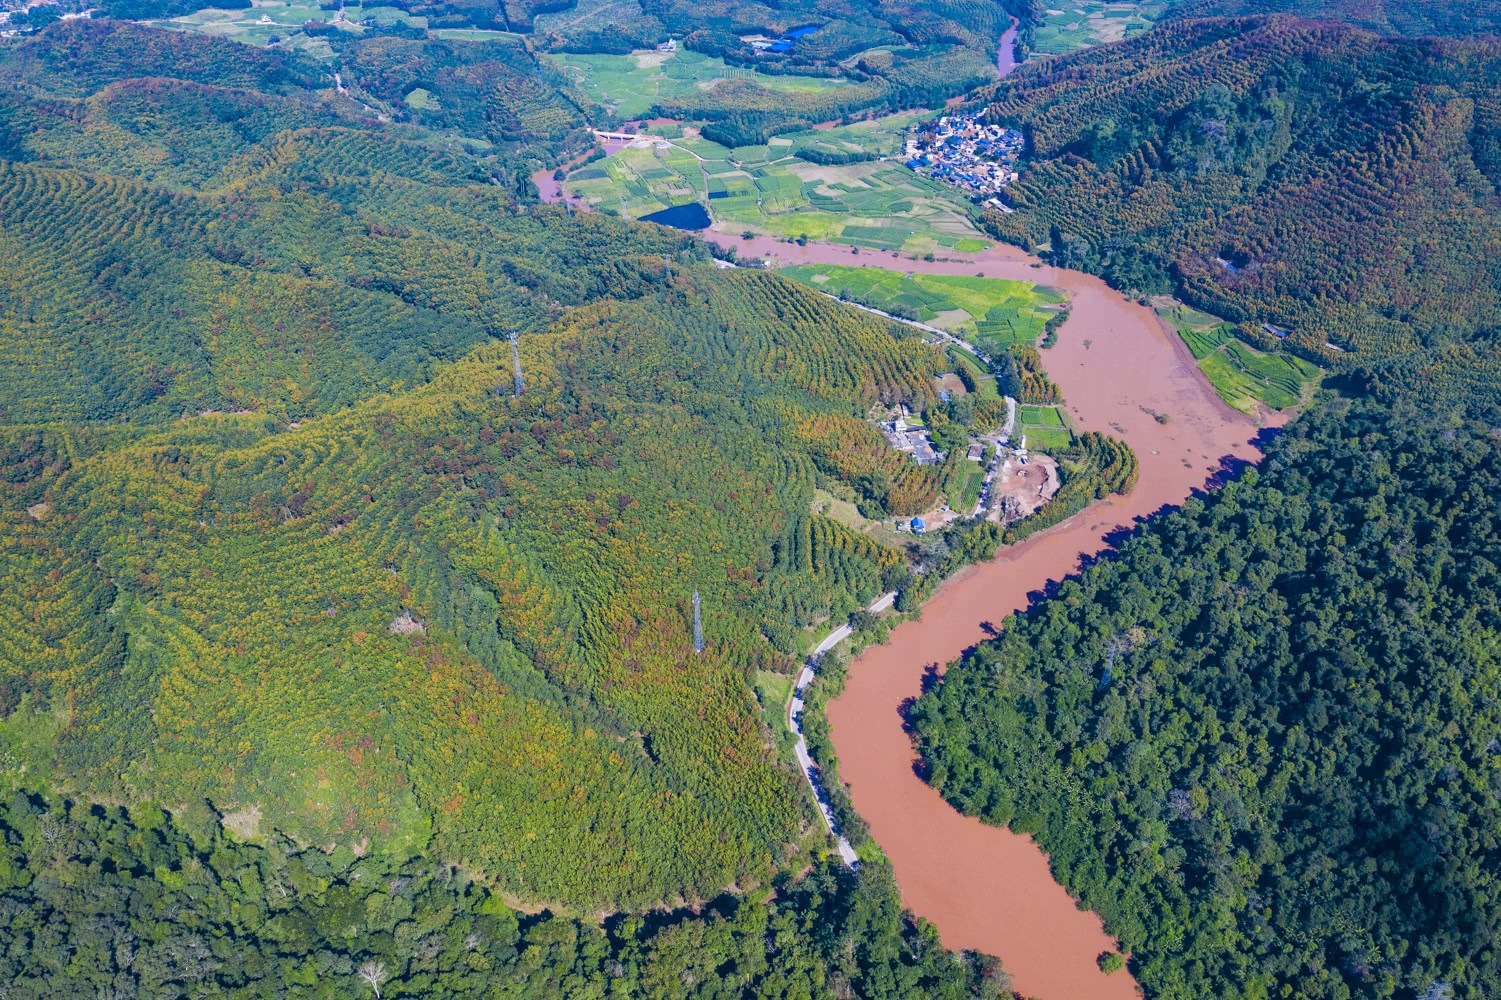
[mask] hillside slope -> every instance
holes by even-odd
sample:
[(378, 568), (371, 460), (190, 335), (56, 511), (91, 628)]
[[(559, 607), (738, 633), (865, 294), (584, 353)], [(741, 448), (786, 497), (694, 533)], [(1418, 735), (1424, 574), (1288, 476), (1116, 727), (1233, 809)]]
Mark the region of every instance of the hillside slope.
[[(518, 202), (513, 160), (473, 158), (423, 130), (353, 120), (256, 70), (211, 73), (217, 42), (173, 36), (199, 80), (109, 78), (107, 48), (84, 40), (69, 60), (102, 67), (77, 97), (53, 94), (19, 70), (74, 36), (50, 35), (0, 52), (12, 84), (0, 108), (7, 160), (0, 160), (0, 469), (0, 745), (26, 787), (113, 801), (211, 802), (303, 844), (461, 860), (518, 897), (598, 908), (641, 907), (763, 882), (782, 867), (815, 821), (795, 771), (781, 763), (750, 681), (757, 669), (789, 671), (801, 626), (870, 601), (899, 554), (810, 511), (815, 482), (834, 482), (896, 514), (922, 509), (937, 496), (936, 472), (904, 461), (862, 417), (877, 402), (932, 403), (942, 355), (913, 336), (766, 273), (717, 271), (689, 238), (668, 229)], [(708, 649), (692, 652), (690, 598), (702, 594)], [(525, 390), (514, 389), (510, 335), (518, 334)]]
[(1178, 0), (1165, 13), (1165, 18), (1174, 19), (1271, 14), (1288, 14), (1309, 19), (1339, 21), (1382, 35), (1466, 37), (1501, 33), (1501, 4), (1493, 0), (1341, 0)]
[(1501, 222), (1496, 191), (1501, 178), (1501, 49), (1496, 42), (1384, 39), (1347, 27), (1275, 17), (1174, 22), (1131, 41), (1044, 62), (1007, 80), (994, 93), (990, 113), (1027, 130), (1031, 156), (1022, 180), (1006, 193), (1015, 213), (987, 212), (986, 225), (1000, 237), (1030, 246), (1051, 242), (1055, 261), (1102, 273), (1122, 287), (1161, 292), (1174, 283), (1195, 305), (1240, 322), (1270, 347), (1276, 341), (1262, 324), (1290, 331), (1289, 343), (1330, 363), (1376, 367), (1391, 359), (1424, 359), (1399, 381), (1460, 397), (1472, 396), (1499, 366), (1493, 332), (1501, 323)]

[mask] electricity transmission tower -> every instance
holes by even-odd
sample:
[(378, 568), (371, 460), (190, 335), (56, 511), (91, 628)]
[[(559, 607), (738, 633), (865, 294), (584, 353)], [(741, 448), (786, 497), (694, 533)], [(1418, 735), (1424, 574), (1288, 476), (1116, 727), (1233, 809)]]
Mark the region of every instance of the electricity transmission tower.
[(694, 620), (694, 630), (693, 635), (694, 649), (696, 653), (702, 653), (705, 647), (701, 617), (701, 604), (699, 592), (695, 589), (693, 596)]
[(522, 394), (524, 387), (518, 344), (518, 334), (515, 330), (510, 333), (510, 341), (513, 357), (514, 379), (514, 394), (517, 398)]

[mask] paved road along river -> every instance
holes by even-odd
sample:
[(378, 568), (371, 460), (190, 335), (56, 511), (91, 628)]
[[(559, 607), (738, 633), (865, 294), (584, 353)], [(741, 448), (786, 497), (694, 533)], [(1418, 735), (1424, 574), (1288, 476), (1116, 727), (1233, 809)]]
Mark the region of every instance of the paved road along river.
[(746, 241), (711, 233), (717, 242), (738, 247), (742, 260), (765, 254), (785, 263), (840, 263), (1037, 281), (1065, 288), (1071, 293), (1071, 315), (1043, 360), (1080, 428), (1112, 434), (1129, 442), (1140, 458), (1140, 481), (1130, 497), (1107, 500), (948, 582), (924, 608), (921, 620), (900, 625), (885, 646), (871, 647), (851, 666), (847, 691), (827, 708), (842, 775), (876, 840), (892, 860), (906, 905), (938, 926), (945, 946), (981, 950), (1001, 957), (1021, 994), (1045, 1000), (1129, 1000), (1138, 993), (1126, 972), (1103, 976), (1094, 959), (1113, 945), (1095, 914), (1081, 910), (1051, 876), (1045, 856), (1030, 838), (983, 824), (954, 810), (912, 770), (916, 755), (903, 725), (902, 704), (919, 694), (927, 668), (947, 664), (1028, 603), (1029, 595), (1077, 570), (1081, 558), (1108, 549), (1107, 534), (1170, 505), (1176, 505), (1230, 465), (1258, 457), (1251, 441), (1259, 428), (1217, 398), (1176, 338), (1163, 329), (1152, 312), (1121, 297), (1092, 276), (1051, 268), (1032, 268), (1033, 259), (1004, 247), (960, 261), (929, 262), (821, 245), (802, 247), (761, 239)]
[[(854, 263), (910, 272), (969, 274), (1033, 281), (1065, 288), (1071, 295), (1070, 317), (1043, 361), (1080, 428), (1113, 434), (1131, 444), (1140, 462), (1140, 479), (1131, 496), (1101, 503), (946, 583), (924, 608), (922, 620), (898, 626), (885, 646), (871, 647), (852, 665), (846, 693), (827, 707), (842, 776), (850, 785), (854, 803), (894, 866), (906, 905), (936, 925), (947, 948), (980, 950), (1001, 957), (1019, 993), (1042, 1000), (1134, 1000), (1139, 991), (1125, 972), (1104, 976), (1095, 957), (1114, 946), (1095, 914), (1082, 910), (1052, 878), (1046, 857), (1030, 838), (979, 823), (954, 811), (914, 772), (915, 754), (903, 724), (903, 704), (918, 695), (930, 665), (940, 671), (1050, 583), (1078, 570), (1081, 559), (1109, 549), (1108, 535), (1166, 507), (1175, 505), (1239, 462), (1257, 459), (1254, 422), (1219, 401), (1178, 338), (1160, 324), (1150, 310), (1127, 300), (1090, 275), (1033, 265), (1036, 259), (1004, 246), (960, 259), (925, 261), (817, 243), (804, 246), (710, 232), (704, 237), (738, 250), (742, 260), (766, 255), (779, 263)], [(560, 196), (545, 171), (535, 175), (546, 201)]]

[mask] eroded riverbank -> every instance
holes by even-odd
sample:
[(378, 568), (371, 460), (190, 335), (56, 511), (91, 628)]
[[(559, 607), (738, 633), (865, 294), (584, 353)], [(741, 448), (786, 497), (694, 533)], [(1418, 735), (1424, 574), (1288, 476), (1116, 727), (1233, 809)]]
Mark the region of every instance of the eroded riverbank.
[(1021, 994), (1045, 1000), (1129, 1000), (1138, 993), (1125, 972), (1103, 975), (1094, 959), (1113, 945), (1095, 914), (1081, 910), (1051, 876), (1046, 857), (1031, 839), (956, 813), (915, 771), (916, 756), (901, 714), (905, 703), (919, 695), (929, 668), (941, 670), (1046, 587), (1080, 568), (1080, 562), (1109, 548), (1108, 535), (1183, 499), (1238, 462), (1257, 459), (1254, 422), (1223, 404), (1151, 310), (1128, 301), (1091, 276), (1048, 267), (1032, 268), (1033, 259), (1012, 248), (1000, 248), (962, 260), (923, 261), (823, 245), (808, 247), (714, 235), (717, 243), (737, 246), (742, 257), (771, 256), (783, 263), (841, 263), (1036, 281), (1068, 289), (1072, 298), (1071, 316), (1043, 360), (1081, 430), (1096, 430), (1125, 439), (1139, 455), (1141, 479), (1130, 497), (1107, 500), (948, 582), (924, 608), (921, 620), (897, 626), (886, 646), (871, 647), (852, 665), (845, 693), (827, 707), (842, 777), (850, 784), (855, 805), (895, 867), (905, 904), (937, 925), (946, 947), (982, 950), (1001, 957)]

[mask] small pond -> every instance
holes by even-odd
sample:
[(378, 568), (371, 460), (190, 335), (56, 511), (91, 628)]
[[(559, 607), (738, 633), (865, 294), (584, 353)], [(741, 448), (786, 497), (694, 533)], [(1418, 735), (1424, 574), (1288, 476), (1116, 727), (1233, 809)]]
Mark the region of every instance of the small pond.
[(711, 223), (710, 215), (701, 203), (693, 202), (650, 213), (638, 221), (646, 221), (685, 230), (700, 230), (708, 228)]

